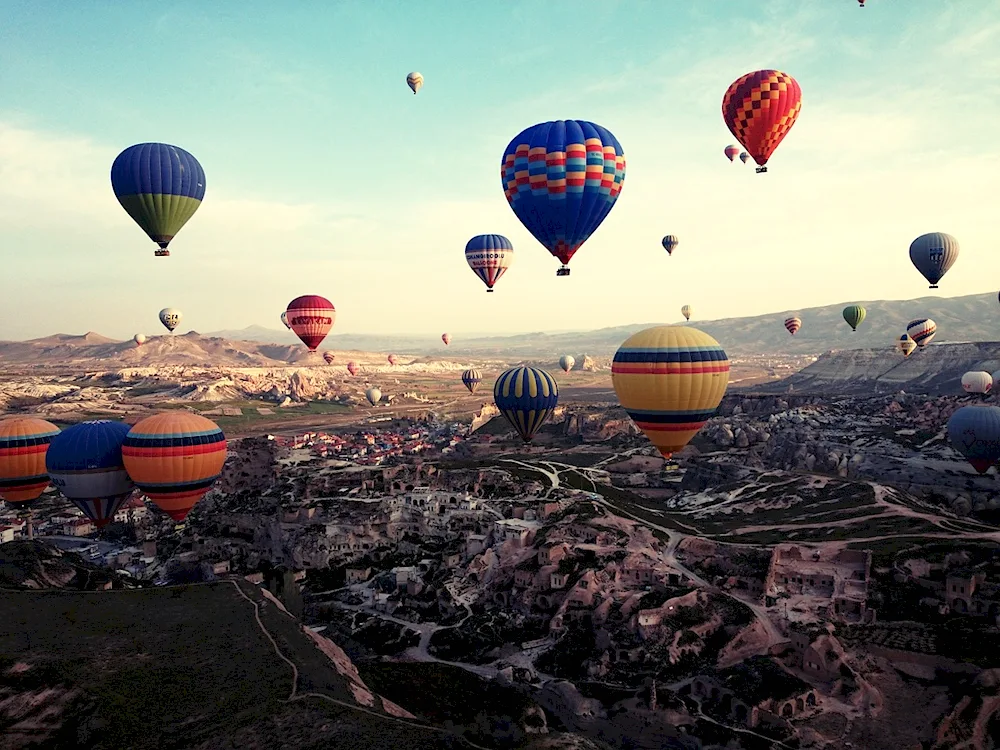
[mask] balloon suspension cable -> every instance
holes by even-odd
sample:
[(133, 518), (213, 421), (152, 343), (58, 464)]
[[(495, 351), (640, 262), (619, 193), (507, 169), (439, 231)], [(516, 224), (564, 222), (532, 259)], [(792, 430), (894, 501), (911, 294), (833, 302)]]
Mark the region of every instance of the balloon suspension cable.
[(761, 173), (765, 173), (768, 171), (766, 166), (758, 166), (755, 171), (759, 174)]

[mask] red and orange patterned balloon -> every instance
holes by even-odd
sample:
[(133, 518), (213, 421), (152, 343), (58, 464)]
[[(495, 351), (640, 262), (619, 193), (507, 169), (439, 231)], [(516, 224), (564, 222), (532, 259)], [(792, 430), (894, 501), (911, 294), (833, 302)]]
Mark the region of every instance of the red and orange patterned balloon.
[(311, 352), (315, 351), (329, 332), (334, 324), (336, 317), (336, 311), (334, 305), (324, 297), (316, 295), (303, 295), (291, 301), (286, 310), (286, 316), (289, 327), (303, 342)]
[(722, 109), (723, 118), (732, 133), (758, 165), (757, 172), (766, 172), (765, 164), (795, 122), (801, 110), (801, 89), (793, 78), (782, 72), (768, 69), (752, 72), (743, 76), (730, 85), (723, 98)]

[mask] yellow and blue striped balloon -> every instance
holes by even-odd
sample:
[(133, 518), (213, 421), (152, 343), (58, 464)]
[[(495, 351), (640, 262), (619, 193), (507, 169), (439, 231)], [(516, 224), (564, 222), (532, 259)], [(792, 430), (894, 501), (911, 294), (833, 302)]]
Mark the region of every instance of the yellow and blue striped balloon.
[(470, 393), (474, 394), (483, 378), (481, 371), (475, 368), (471, 368), (464, 371), (462, 375), (462, 382), (469, 391)]
[(509, 369), (500, 375), (494, 386), (494, 401), (501, 413), (520, 435), (525, 442), (530, 442), (533, 436), (551, 415), (558, 403), (558, 386), (553, 377), (545, 371), (537, 368), (521, 366)]
[(728, 357), (715, 339), (700, 330), (684, 326), (658, 326), (640, 331), (625, 341), (615, 354), (612, 365), (612, 382), (620, 403), (633, 421), (666, 458), (685, 447), (716, 410), (727, 389), (730, 366)]

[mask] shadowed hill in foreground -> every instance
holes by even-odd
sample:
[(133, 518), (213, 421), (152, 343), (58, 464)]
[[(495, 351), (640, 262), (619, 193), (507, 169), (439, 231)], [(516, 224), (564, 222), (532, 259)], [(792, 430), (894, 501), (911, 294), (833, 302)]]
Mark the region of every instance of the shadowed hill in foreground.
[(940, 344), (936, 342), (922, 350), (916, 350), (908, 359), (892, 349), (856, 349), (836, 350), (823, 355), (815, 362), (787, 378), (777, 382), (751, 388), (754, 392), (785, 393), (791, 387), (795, 393), (821, 392), (825, 394), (870, 395), (874, 393), (891, 393), (899, 390), (932, 395), (959, 395), (963, 393), (960, 377), (969, 370), (982, 370), (991, 373), (1000, 368), (1000, 342)]
[[(22, 747), (32, 743), (51, 748), (238, 748), (249, 750), (280, 747), (369, 748), (458, 748), (470, 746), (454, 735), (398, 717), (407, 713), (368, 690), (347, 658), (331, 642), (309, 633), (256, 586), (228, 581), (206, 585), (85, 593), (64, 591), (4, 592), (0, 606), (0, 748)], [(275, 645), (297, 666), (298, 678), (294, 691), (292, 666), (276, 654)], [(261, 623), (274, 640), (274, 645), (256, 621), (254, 606), (244, 595), (257, 604)]]

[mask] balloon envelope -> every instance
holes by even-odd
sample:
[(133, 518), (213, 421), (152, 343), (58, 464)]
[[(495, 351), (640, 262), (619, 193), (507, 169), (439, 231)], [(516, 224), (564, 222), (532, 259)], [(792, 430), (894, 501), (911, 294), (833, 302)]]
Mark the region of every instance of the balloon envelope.
[(289, 331), (291, 327), (288, 321), (287, 315), (287, 311), (282, 311), (280, 318), (282, 323)]
[(158, 317), (161, 323), (169, 332), (173, 332), (177, 328), (182, 318), (182, 312), (174, 308), (164, 308), (159, 312)]
[(501, 166), (502, 186), (512, 210), (528, 231), (554, 256), (565, 265), (558, 275), (568, 274), (565, 266), (604, 220), (620, 195), (625, 177), (625, 159), (621, 145), (610, 131), (595, 123), (579, 120), (542, 122), (524, 130), (511, 141), (504, 153)]
[(167, 248), (173, 238), (200, 207), (205, 194), (205, 172), (193, 155), (181, 148), (164, 143), (142, 143), (127, 148), (116, 157), (111, 169), (111, 181), (113, 190), (122, 207), (149, 237), (161, 247), (156, 255), (169, 255)]
[(424, 79), (421, 73), (415, 71), (408, 74), (406, 81), (408, 86), (409, 86), (415, 95), (424, 83)]
[(739, 157), (742, 163), (746, 163), (747, 162), (749, 158), (749, 154), (744, 151), (739, 154)]
[(221, 474), (227, 456), (227, 442), (221, 429), (209, 419), (189, 412), (177, 410), (153, 415), (138, 422), (128, 433), (123, 443), (122, 452), (125, 468), (136, 485), (158, 507), (178, 522), (183, 521), (195, 503), (203, 497)]
[(575, 358), (570, 355), (564, 355), (560, 358), (559, 363), (561, 369), (568, 373), (574, 367), (575, 363)]
[(857, 327), (862, 323), (866, 316), (866, 309), (859, 305), (849, 305), (843, 309), (842, 314), (845, 321), (849, 324), (853, 331), (856, 331)]
[(929, 344), (936, 334), (936, 325), (934, 321), (930, 319), (925, 318), (912, 320), (907, 326), (907, 334), (916, 343), (918, 347), (923, 348)]
[(760, 167), (764, 167), (770, 157), (794, 124), (801, 110), (801, 89), (794, 79), (781, 71), (766, 69), (748, 73), (733, 82), (725, 93), (722, 103), (723, 119), (733, 135)]
[(792, 317), (784, 320), (784, 325), (790, 334), (793, 335), (801, 328), (802, 322), (800, 318), (796, 317)]
[(392, 366), (395, 366), (398, 361), (398, 359), (395, 354), (390, 354), (387, 358), (388, 363)]
[(324, 361), (328, 364), (332, 364), (335, 360), (335, 355), (331, 352), (328, 351), (323, 353), (323, 357)]
[(352, 376), (356, 375), (359, 370), (357, 363), (351, 360), (347, 365), (347, 370)]
[(535, 433), (550, 417), (558, 402), (558, 385), (549, 373), (538, 368), (521, 366), (507, 370), (499, 376), (494, 387), (494, 401), (503, 416), (514, 427), (525, 443), (530, 442)]
[(365, 395), (370, 404), (374, 405), (381, 400), (381, 392), (379, 388), (372, 387), (367, 390)]
[(665, 458), (685, 447), (714, 413), (725, 394), (729, 379), (730, 363), (724, 351), (714, 338), (695, 328), (684, 326), (660, 326), (643, 330), (628, 338), (618, 349), (612, 362), (612, 382), (620, 403), (634, 422)]
[(514, 252), (511, 242), (505, 237), (501, 235), (490, 234), (476, 236), (470, 239), (465, 248), (465, 257), (468, 264), (475, 274), (486, 284), (488, 292), (492, 292), (495, 284), (499, 279), (514, 262)]
[(134, 334), (133, 340), (137, 347), (141, 347), (146, 341), (145, 335), (140, 333)]
[(725, 155), (732, 163), (738, 154), (739, 154), (740, 150), (737, 146), (733, 145), (728, 145), (724, 150)]
[(44, 461), (52, 439), (60, 432), (59, 428), (47, 421), (35, 418), (19, 417), (0, 421), (0, 499), (14, 506), (26, 506), (41, 495), (50, 482)]
[(960, 249), (957, 240), (949, 234), (936, 232), (922, 235), (911, 242), (909, 250), (911, 262), (930, 284), (930, 289), (938, 288), (938, 283), (958, 258)]
[(971, 371), (964, 373), (961, 379), (961, 384), (963, 389), (966, 393), (981, 394), (986, 394), (991, 391), (993, 383), (993, 379), (990, 373), (983, 371)]
[(122, 445), (131, 428), (125, 423), (106, 420), (82, 422), (71, 426), (53, 438), (46, 456), (46, 465), (52, 485), (77, 506), (98, 528), (102, 528), (112, 521), (116, 512), (133, 491), (134, 485), (125, 468), (122, 453)]
[(308, 348), (311, 352), (316, 350), (334, 325), (336, 317), (336, 311), (334, 305), (327, 299), (318, 295), (303, 295), (292, 300), (287, 306), (286, 315), (290, 328)]
[(679, 244), (679, 240), (676, 236), (672, 235), (668, 235), (663, 238), (661, 243), (664, 248), (668, 253), (668, 255), (671, 255), (673, 251)]
[(469, 392), (474, 394), (478, 388), (483, 376), (479, 369), (471, 368), (464, 371), (462, 375), (462, 382), (469, 391)]
[(684, 305), (681, 309), (682, 314), (686, 320), (689, 320), (693, 312), (692, 306), (688, 305)]
[(916, 342), (907, 334), (903, 334), (900, 338), (898, 345), (899, 350), (903, 353), (904, 357), (908, 357), (917, 347)]
[(993, 406), (963, 406), (954, 412), (947, 424), (947, 436), (952, 447), (965, 457), (978, 473), (983, 474), (1000, 458), (1000, 408)]
[(449, 345), (451, 341), (451, 337), (449, 333), (444, 333), (441, 337), (442, 340), (445, 345)]

